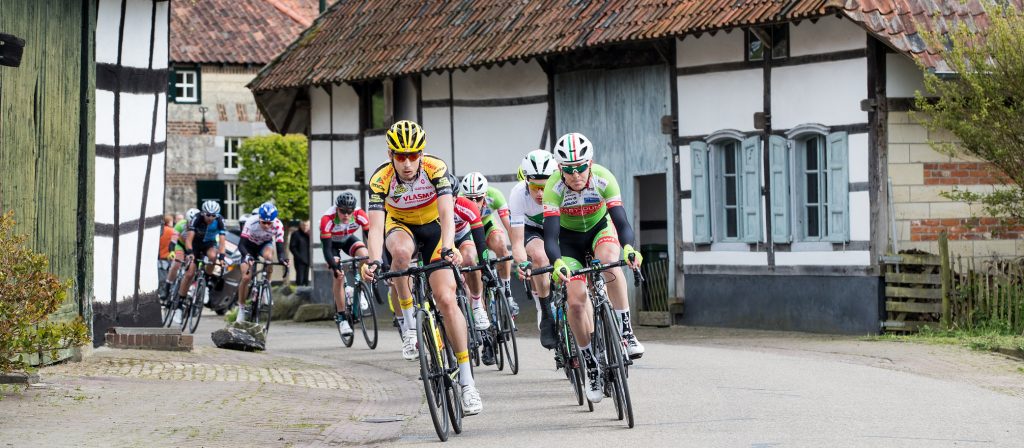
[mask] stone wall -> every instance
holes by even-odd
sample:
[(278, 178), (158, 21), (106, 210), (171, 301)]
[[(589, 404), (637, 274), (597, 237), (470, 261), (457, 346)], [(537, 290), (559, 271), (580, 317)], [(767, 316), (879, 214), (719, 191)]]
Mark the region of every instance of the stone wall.
[(896, 229), (900, 249), (917, 249), (938, 254), (938, 238), (941, 231), (946, 230), (950, 236), (950, 251), (952, 255), (983, 258), (1024, 256), (1024, 225), (1009, 220), (985, 216), (980, 205), (952, 201), (943, 197), (942, 193), (956, 188), (981, 193), (991, 192), (1003, 184), (1002, 175), (986, 162), (965, 155), (954, 157), (936, 151), (928, 143), (929, 139), (940, 142), (954, 142), (954, 138), (949, 133), (932, 133), (920, 125), (906, 112), (889, 112), (889, 127), (888, 170), (893, 183), (892, 193), (895, 205)]
[[(251, 92), (244, 86), (255, 76), (257, 68), (205, 66), (200, 67), (200, 90), (201, 104), (168, 103), (167, 131), (168, 135), (167, 150), (165, 209), (167, 213), (182, 213), (196, 204), (196, 181), (213, 179), (230, 181), (237, 180), (237, 174), (224, 172), (224, 137), (247, 137), (269, 133), (257, 108)], [(208, 108), (205, 115), (206, 130), (203, 129), (201, 106)]]

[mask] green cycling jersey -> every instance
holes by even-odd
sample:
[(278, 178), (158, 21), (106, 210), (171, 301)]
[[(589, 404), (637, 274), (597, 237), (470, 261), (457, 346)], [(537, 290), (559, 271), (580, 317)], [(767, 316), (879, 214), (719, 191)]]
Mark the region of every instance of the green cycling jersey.
[(590, 168), (590, 177), (581, 191), (572, 191), (562, 180), (562, 174), (560, 170), (556, 171), (548, 180), (546, 185), (543, 199), (544, 217), (560, 216), (560, 227), (579, 232), (587, 232), (599, 223), (606, 216), (608, 208), (622, 205), (620, 189), (615, 176), (604, 167), (595, 163)]

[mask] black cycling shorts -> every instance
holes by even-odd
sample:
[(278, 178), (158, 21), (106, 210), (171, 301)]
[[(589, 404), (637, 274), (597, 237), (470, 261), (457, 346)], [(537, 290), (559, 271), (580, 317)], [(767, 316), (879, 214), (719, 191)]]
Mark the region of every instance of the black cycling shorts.
[(542, 242), (544, 237), (543, 233), (543, 229), (531, 226), (524, 226), (524, 246), (529, 244), (532, 240), (536, 239), (540, 239)]
[(332, 239), (332, 248), (336, 251), (346, 254), (351, 257), (356, 257), (355, 252), (359, 249), (365, 247), (365, 245), (358, 236), (351, 234), (339, 239)]

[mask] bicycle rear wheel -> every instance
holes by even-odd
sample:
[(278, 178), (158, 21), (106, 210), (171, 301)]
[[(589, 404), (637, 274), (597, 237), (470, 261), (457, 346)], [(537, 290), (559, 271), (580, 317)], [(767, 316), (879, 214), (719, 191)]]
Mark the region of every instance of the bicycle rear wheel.
[(189, 332), (193, 334), (196, 330), (202, 314), (203, 308), (203, 300), (205, 296), (207, 288), (205, 278), (197, 284), (194, 295), (191, 299), (191, 311), (188, 316), (183, 317), (183, 321), (187, 317), (189, 321)]
[[(359, 321), (363, 336), (367, 344), (370, 349), (375, 349), (378, 341), (378, 331), (375, 310), (375, 305), (371, 299), (365, 283), (358, 282), (354, 291), (354, 303), (353, 308), (359, 308), (360, 317)], [(363, 303), (367, 303), (367, 308), (364, 312), (361, 307)]]
[(441, 441), (447, 441), (449, 434), (449, 423), (447, 391), (444, 382), (444, 370), (443, 363), (440, 357), (441, 351), (434, 338), (435, 332), (430, 319), (426, 318), (426, 311), (421, 310), (416, 313), (417, 325), (416, 330), (420, 348), (419, 353), (420, 372), (429, 411), (436, 433)]
[(629, 429), (634, 427), (634, 419), (630, 395), (628, 387), (628, 378), (626, 372), (626, 359), (621, 335), (618, 330), (618, 325), (610, 306), (605, 305), (603, 309), (605, 323), (604, 328), (606, 348), (606, 354), (608, 361), (608, 373), (606, 381), (612, 381), (613, 391), (619, 420), (626, 419)]
[(564, 358), (564, 368), (574, 390), (578, 405), (582, 405), (587, 402), (584, 394), (585, 380), (585, 374), (583, 368), (583, 363), (576, 343), (567, 322), (563, 321), (559, 324), (562, 329), (561, 333), (563, 338), (559, 344), (565, 354)]

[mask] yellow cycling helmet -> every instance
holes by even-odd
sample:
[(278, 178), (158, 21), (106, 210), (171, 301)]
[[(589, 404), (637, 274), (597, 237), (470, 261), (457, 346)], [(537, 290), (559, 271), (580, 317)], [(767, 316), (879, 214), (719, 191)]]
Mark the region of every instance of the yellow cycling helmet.
[(389, 150), (396, 153), (413, 153), (423, 151), (425, 146), (425, 133), (421, 126), (414, 122), (409, 120), (401, 120), (392, 125), (386, 133), (386, 139)]

